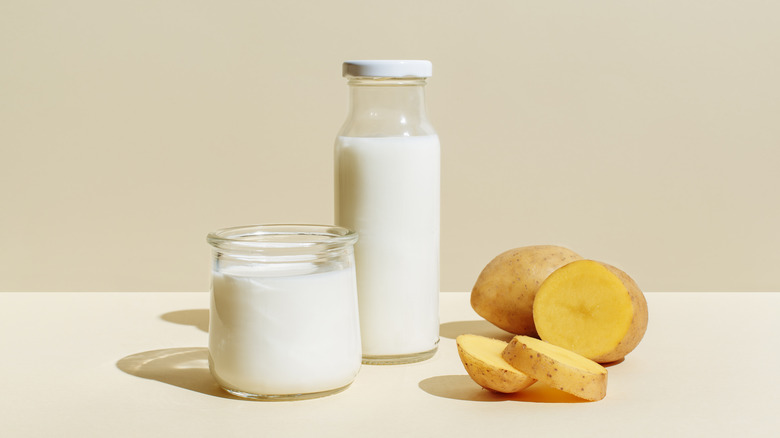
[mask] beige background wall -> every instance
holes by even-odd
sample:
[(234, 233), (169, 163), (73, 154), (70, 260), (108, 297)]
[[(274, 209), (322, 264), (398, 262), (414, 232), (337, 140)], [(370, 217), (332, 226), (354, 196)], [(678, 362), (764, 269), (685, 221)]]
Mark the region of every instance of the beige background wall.
[(780, 291), (780, 203), (778, 199), (780, 153), (780, 1), (350, 1), (14, 1), (0, 0), (0, 291), (207, 291), (210, 258), (205, 233), (220, 227), (253, 223), (332, 223), (332, 142), (346, 112), (347, 88), (339, 72), (343, 59), (427, 58), (435, 64), (428, 88), (429, 112), (443, 142), (442, 290), (469, 290), (482, 267), (501, 251), (526, 244), (557, 243), (624, 268), (648, 291)]

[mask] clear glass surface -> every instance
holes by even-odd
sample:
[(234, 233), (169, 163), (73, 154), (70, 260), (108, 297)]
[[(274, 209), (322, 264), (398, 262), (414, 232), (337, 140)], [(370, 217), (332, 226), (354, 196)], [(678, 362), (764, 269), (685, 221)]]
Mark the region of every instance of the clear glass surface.
[(350, 385), (358, 373), (361, 363), (361, 350), (353, 246), (357, 239), (356, 232), (340, 227), (309, 225), (260, 225), (219, 230), (209, 234), (207, 240), (212, 246), (213, 259), (209, 327), (209, 365), (211, 373), (220, 386), (234, 395), (256, 400), (287, 400), (319, 397), (340, 392)]

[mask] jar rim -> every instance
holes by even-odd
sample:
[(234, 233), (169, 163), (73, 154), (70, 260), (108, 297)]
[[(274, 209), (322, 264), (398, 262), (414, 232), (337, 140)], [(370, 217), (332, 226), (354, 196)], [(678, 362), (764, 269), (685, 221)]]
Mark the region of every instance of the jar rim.
[(331, 225), (305, 224), (263, 224), (261, 225), (251, 225), (237, 226), (219, 229), (208, 234), (207, 242), (216, 248), (229, 250), (248, 251), (282, 251), (289, 250), (305, 252), (315, 251), (322, 247), (336, 248), (354, 244), (358, 239), (358, 233), (348, 228)]

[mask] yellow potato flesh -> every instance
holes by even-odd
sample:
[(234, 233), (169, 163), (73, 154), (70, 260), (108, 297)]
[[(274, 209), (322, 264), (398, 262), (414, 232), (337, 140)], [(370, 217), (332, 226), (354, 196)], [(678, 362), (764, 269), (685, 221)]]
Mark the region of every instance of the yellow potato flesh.
[[(557, 270), (546, 279), (539, 289), (534, 302), (533, 314), (536, 327), (541, 339), (599, 362), (613, 361), (621, 358), (633, 348), (642, 336), (646, 327), (646, 304), (644, 308), (644, 325), (635, 320), (635, 313), (641, 313), (635, 302), (641, 300), (644, 304), (644, 298), (638, 289), (629, 291), (629, 286), (604, 264), (589, 260), (581, 260), (569, 264)], [(634, 345), (626, 345), (634, 341)]]

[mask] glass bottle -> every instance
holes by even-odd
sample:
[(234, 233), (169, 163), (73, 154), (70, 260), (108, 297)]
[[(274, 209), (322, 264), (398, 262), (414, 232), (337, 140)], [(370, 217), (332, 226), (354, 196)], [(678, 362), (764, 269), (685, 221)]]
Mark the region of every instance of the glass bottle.
[(435, 354), (439, 339), (438, 296), (439, 290), (440, 201), (440, 141), (427, 116), (424, 89), (433, 67), (429, 61), (348, 61), (343, 64), (343, 74), (348, 80), (350, 99), (348, 116), (335, 141), (335, 224), (355, 230), (361, 237), (355, 248), (359, 312), (364, 364), (410, 363), (428, 359)]

